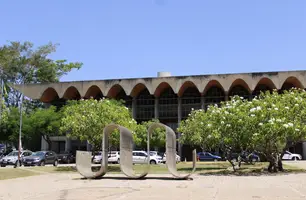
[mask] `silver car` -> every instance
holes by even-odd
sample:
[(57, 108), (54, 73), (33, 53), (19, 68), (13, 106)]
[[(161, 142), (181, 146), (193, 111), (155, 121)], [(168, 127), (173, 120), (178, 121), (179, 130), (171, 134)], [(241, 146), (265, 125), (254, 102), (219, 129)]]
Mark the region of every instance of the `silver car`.
[[(18, 163), (18, 151), (16, 150), (9, 153), (9, 154), (4, 157), (0, 159), (0, 163), (1, 167), (6, 167), (8, 165), (12, 165), (16, 166)], [(26, 150), (22, 151), (21, 151), (20, 157), (21, 155), (21, 165), (22, 163), (24, 158), (28, 156), (31, 156), (32, 155), (32, 151)]]

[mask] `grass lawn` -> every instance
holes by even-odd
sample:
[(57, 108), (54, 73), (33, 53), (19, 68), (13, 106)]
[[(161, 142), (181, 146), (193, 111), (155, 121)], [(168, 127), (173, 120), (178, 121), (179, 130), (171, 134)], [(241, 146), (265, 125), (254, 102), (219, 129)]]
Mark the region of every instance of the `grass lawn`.
[[(205, 175), (255, 175), (260, 175), (269, 174), (266, 169), (269, 164), (264, 162), (260, 163), (256, 163), (255, 165), (243, 165), (237, 172), (233, 172), (231, 165), (227, 162), (198, 162), (196, 168), (196, 174)], [(5, 168), (0, 168), (0, 180), (16, 178), (49, 173), (58, 173), (77, 172), (75, 167), (68, 167), (60, 166), (56, 167), (50, 166), (43, 167), (39, 167)], [(160, 165), (151, 165), (149, 174), (170, 174), (167, 169), (165, 163)], [(302, 169), (289, 165), (284, 165), (285, 171), (277, 173), (275, 174), (294, 173), (305, 173), (306, 170)], [(177, 170), (181, 173), (186, 173), (190, 172), (192, 167), (192, 163), (188, 162), (182, 162), (177, 165)], [(113, 164), (108, 166), (109, 173), (121, 173), (120, 166), (116, 164), (114, 166)], [(133, 167), (136, 173), (142, 173), (146, 165), (134, 165)], [(99, 167), (93, 167), (94, 172), (99, 169)]]
[(30, 176), (37, 175), (40, 174), (32, 171), (26, 170), (25, 170), (21, 168), (20, 169), (18, 168), (2, 168), (0, 171), (0, 180), (10, 179), (15, 178), (25, 177)]
[[(269, 163), (264, 162), (260, 163), (256, 163), (255, 165), (243, 165), (237, 172), (233, 172), (231, 165), (227, 162), (198, 162), (196, 168), (196, 174), (207, 175), (255, 175), (268, 174), (266, 169)], [(57, 173), (64, 172), (76, 172), (76, 167), (35, 167), (31, 170), (36, 170), (39, 172)], [(159, 165), (151, 165), (149, 173), (152, 174), (165, 174), (169, 173), (167, 168), (165, 164)], [(188, 162), (182, 162), (177, 165), (177, 170), (181, 173), (189, 173), (192, 169), (192, 163)], [(306, 172), (306, 170), (302, 169), (289, 165), (284, 165), (285, 171), (278, 174), (285, 173), (299, 173)], [(108, 173), (121, 173), (120, 166), (116, 164), (109, 164), (108, 167)], [(146, 165), (134, 165), (133, 168), (136, 173), (142, 173)], [(93, 167), (93, 170), (96, 171), (100, 168), (96, 166), (97, 167)]]

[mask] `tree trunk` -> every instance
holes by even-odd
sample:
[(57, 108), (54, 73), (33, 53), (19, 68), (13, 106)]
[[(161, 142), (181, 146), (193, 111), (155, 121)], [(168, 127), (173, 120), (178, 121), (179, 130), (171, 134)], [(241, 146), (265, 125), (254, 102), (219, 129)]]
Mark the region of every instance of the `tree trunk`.
[(232, 158), (232, 152), (229, 150), (230, 151), (226, 151), (226, 157), (227, 159), (230, 163), (232, 167), (234, 172), (236, 172), (235, 164), (233, 163)]
[(284, 152), (279, 156), (278, 154), (277, 159), (278, 172), (279, 171), (284, 171), (283, 167), (282, 158), (284, 154)]
[(269, 163), (268, 170), (269, 172), (273, 173), (274, 171), (274, 173), (278, 171), (277, 159), (275, 158), (273, 157), (275, 156), (272, 156), (268, 158)]

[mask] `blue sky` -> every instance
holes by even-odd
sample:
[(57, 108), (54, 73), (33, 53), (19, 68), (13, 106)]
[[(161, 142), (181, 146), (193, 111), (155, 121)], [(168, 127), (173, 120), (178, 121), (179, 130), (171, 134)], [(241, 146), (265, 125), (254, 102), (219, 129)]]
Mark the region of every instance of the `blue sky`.
[(301, 70), (305, 69), (306, 63), (306, 0), (300, 0), (184, 0), (98, 0), (94, 1), (64, 0), (43, 1), (39, 0), (21, 1), (1, 0), (0, 5), (1, 10), (0, 15), (1, 24), (0, 35), (0, 45), (9, 41), (30, 41), (37, 45), (45, 44), (50, 41), (60, 44), (57, 52), (51, 56), (55, 59), (63, 59), (84, 62), (82, 70), (74, 71), (62, 78), (62, 81), (144, 77), (154, 77), (158, 71), (168, 71), (175, 75), (185, 75), (266, 71)]

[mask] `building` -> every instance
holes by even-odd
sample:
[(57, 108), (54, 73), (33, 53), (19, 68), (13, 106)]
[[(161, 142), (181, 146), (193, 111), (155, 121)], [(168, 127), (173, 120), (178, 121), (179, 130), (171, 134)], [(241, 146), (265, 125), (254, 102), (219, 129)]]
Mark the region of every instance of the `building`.
[[(86, 99), (92, 97), (97, 99), (105, 97), (125, 100), (127, 107), (131, 108), (133, 117), (138, 122), (154, 118), (158, 118), (161, 122), (175, 129), (177, 128), (180, 121), (186, 118), (192, 109), (204, 109), (211, 104), (216, 104), (228, 100), (230, 96), (237, 95), (250, 99), (257, 95), (262, 91), (277, 89), (278, 90), (285, 90), (294, 87), (301, 88), (305, 88), (306, 84), (306, 71), (285, 71), (281, 72), (272, 72), (252, 73), (230, 74), (206, 75), (184, 76), (172, 76), (167, 72), (159, 72), (157, 77), (149, 78), (140, 78), (84, 81), (64, 82), (45, 84), (32, 84), (16, 87), (27, 96), (33, 99), (40, 99), (42, 102), (59, 106), (63, 104), (68, 100)], [(52, 138), (56, 145), (61, 150), (67, 150), (84, 149), (88, 148), (85, 143), (80, 144), (74, 141), (70, 141), (65, 136)], [(292, 151), (302, 154), (304, 159), (306, 159), (306, 141), (296, 146)], [(42, 148), (47, 148), (46, 144), (42, 142)], [(183, 157), (185, 156), (183, 149)], [(181, 155), (181, 148), (179, 149)]]

